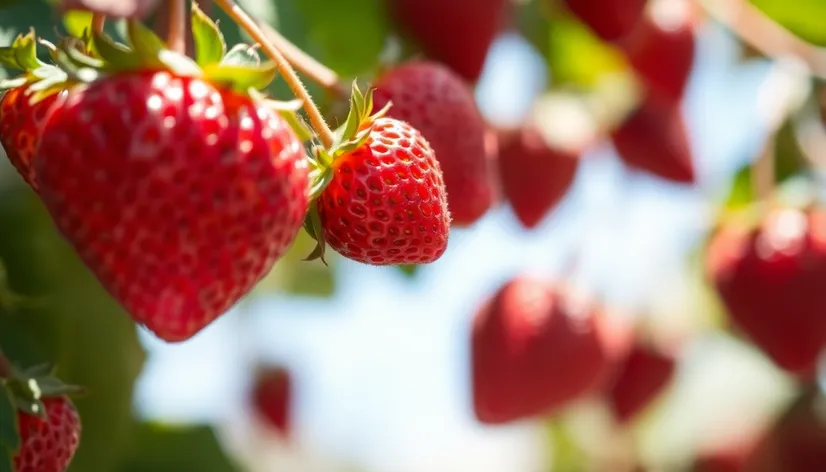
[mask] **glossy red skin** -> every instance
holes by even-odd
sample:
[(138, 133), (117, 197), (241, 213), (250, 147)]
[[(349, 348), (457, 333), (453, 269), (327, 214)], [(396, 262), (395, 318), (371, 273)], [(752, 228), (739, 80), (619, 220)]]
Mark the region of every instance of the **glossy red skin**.
[(43, 420), (36, 416), (17, 411), (21, 447), (13, 458), (14, 466), (14, 472), (64, 472), (68, 467), (79, 445), (81, 426), (80, 419), (74, 406), (66, 397), (45, 398), (43, 402), (48, 419)]
[(450, 215), (442, 172), (431, 147), (418, 131), (407, 123), (390, 118), (378, 118), (366, 142), (355, 150), (338, 157), (333, 165), (335, 176), (317, 201), (326, 243), (343, 256), (362, 263), (376, 265), (423, 264), (437, 261), (446, 250), (450, 225)]
[(41, 137), (43, 128), (53, 107), (62, 103), (67, 95), (67, 91), (55, 92), (32, 104), (31, 95), (26, 94), (30, 86), (26, 85), (8, 90), (0, 99), (0, 141), (11, 163), (29, 186), (37, 192), (38, 188), (34, 167), (32, 162)]
[(493, 204), (494, 196), (492, 171), (485, 146), (485, 123), (477, 107), (472, 91), (463, 80), (448, 68), (436, 62), (412, 61), (393, 68), (382, 74), (374, 83), (374, 109), (381, 109), (389, 102), (393, 102), (387, 116), (406, 122), (418, 129), (430, 144), (442, 169), (448, 197), (453, 226), (470, 226), (483, 216)]
[(650, 15), (646, 15), (636, 26), (633, 32), (620, 43), (620, 47), (625, 53), (629, 62), (652, 93), (660, 99), (672, 102), (678, 102), (682, 99), (690, 77), (696, 51), (696, 42), (693, 23), (686, 21), (674, 29), (664, 29), (654, 21)]
[(484, 424), (501, 424), (549, 414), (566, 406), (572, 401), (601, 387), (627, 348), (627, 335), (624, 329), (612, 324), (597, 307), (586, 303), (578, 307), (568, 294), (548, 281), (528, 276), (520, 276), (506, 283), (477, 313), (473, 323), (471, 346), (473, 406), (477, 419)]
[(595, 35), (606, 41), (613, 42), (626, 36), (631, 32), (642, 17), (647, 0), (564, 0), (565, 4), (571, 12), (589, 27)]
[(679, 107), (647, 97), (636, 111), (631, 113), (621, 125), (612, 132), (612, 141), (617, 152), (624, 163), (630, 167), (647, 172), (663, 179), (682, 184), (690, 184), (695, 182), (695, 174), (692, 153), (688, 137), (688, 131)]
[(463, 0), (390, 0), (390, 12), (402, 31), (410, 35), (428, 56), (445, 64), (468, 81), (475, 82), (481, 74), (490, 46), (503, 25), (506, 8), (506, 0), (477, 0), (470, 2)]
[(309, 183), (308, 166), (300, 140), (286, 122), (270, 110), (232, 92), (223, 91), (198, 79), (174, 77), (165, 72), (145, 72), (116, 76), (72, 92), (66, 104), (49, 119), (36, 161), (42, 197), (58, 228), (105, 287), (124, 307), (131, 316), (166, 342), (186, 341), (230, 308), (256, 284), (289, 247), (302, 225), (308, 206)]
[(608, 399), (617, 420), (621, 423), (627, 422), (645, 408), (667, 385), (673, 377), (676, 368), (674, 358), (654, 350), (645, 346), (635, 345), (619, 368), (617, 376), (608, 391)]
[(268, 427), (284, 436), (289, 436), (292, 424), (291, 412), (292, 402), (292, 377), (286, 369), (280, 368), (272, 368), (259, 373), (256, 379), (251, 392), (251, 403), (255, 411)]
[(580, 160), (578, 155), (561, 149), (555, 149), (547, 145), (537, 130), (526, 126), (514, 135), (500, 137), (498, 167), (503, 198), (509, 202), (513, 211), (523, 226), (528, 229), (534, 228), (557, 206), (567, 193), (574, 182), (579, 166)]
[[(779, 209), (771, 212), (760, 227), (752, 229), (731, 222), (715, 234), (707, 250), (707, 270), (734, 324), (741, 330), (780, 367), (790, 372), (806, 376), (814, 372), (819, 352), (826, 346), (826, 292), (821, 288), (826, 276), (826, 212), (819, 210), (802, 211), (791, 209)], [(802, 217), (807, 223), (801, 231), (788, 232), (783, 240), (784, 229), (780, 219), (782, 215)]]

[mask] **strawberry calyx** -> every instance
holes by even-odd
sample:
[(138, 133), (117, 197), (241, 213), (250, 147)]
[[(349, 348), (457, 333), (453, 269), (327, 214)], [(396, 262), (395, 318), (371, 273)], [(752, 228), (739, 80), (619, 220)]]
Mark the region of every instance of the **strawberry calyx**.
[(70, 77), (58, 66), (41, 61), (37, 55), (37, 49), (38, 43), (47, 46), (52, 51), (54, 46), (45, 41), (37, 39), (33, 28), (28, 33), (18, 35), (10, 46), (0, 47), (0, 65), (10, 69), (22, 71), (22, 74), (10, 79), (0, 81), (0, 92), (18, 87), (27, 86), (26, 92), (33, 104), (72, 85)]
[(7, 376), (0, 378), (0, 386), (5, 394), (10, 398), (15, 408), (24, 413), (46, 419), (46, 412), (43, 403), (44, 399), (66, 396), (82, 395), (86, 393), (86, 388), (80, 386), (67, 384), (54, 375), (54, 368), (46, 363), (21, 370), (12, 365)]
[(60, 47), (57, 53), (60, 62), (70, 75), (75, 75), (85, 82), (91, 82), (103, 76), (146, 70), (166, 70), (179, 77), (195, 77), (241, 94), (249, 94), (264, 90), (277, 77), (277, 65), (270, 61), (262, 63), (253, 46), (240, 44), (228, 50), (224, 37), (217, 25), (193, 1), (191, 11), (191, 21), (195, 50), (195, 58), (171, 50), (163, 39), (137, 19), (126, 20), (125, 42), (119, 42), (104, 32), (96, 31), (89, 32), (90, 48), (85, 53), (75, 48)]
[(303, 260), (308, 261), (319, 259), (326, 264), (325, 255), (326, 249), (320, 217), (317, 208), (316, 201), (324, 191), (334, 177), (334, 164), (338, 158), (362, 146), (368, 141), (376, 120), (386, 115), (393, 103), (388, 103), (380, 110), (373, 114), (373, 88), (368, 88), (367, 93), (362, 93), (356, 80), (353, 83), (348, 116), (344, 124), (334, 131), (335, 140), (332, 146), (328, 149), (318, 144), (313, 147), (312, 157), (310, 157), (311, 173), (311, 188), (310, 197), (312, 202), (304, 223), (304, 229), (318, 243), (311, 254)]

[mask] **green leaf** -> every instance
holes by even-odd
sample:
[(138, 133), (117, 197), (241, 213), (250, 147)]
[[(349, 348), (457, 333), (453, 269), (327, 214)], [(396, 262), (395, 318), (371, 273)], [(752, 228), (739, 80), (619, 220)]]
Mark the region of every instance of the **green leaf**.
[(729, 192), (725, 200), (724, 208), (731, 211), (735, 211), (743, 209), (747, 207), (753, 203), (756, 197), (753, 185), (752, 172), (751, 163), (744, 165), (734, 176)]
[(191, 18), (193, 39), (195, 44), (196, 62), (202, 67), (210, 64), (219, 63), (223, 58), (226, 53), (226, 44), (223, 35), (218, 27), (201, 9), (196, 2), (193, 1)]
[(165, 50), (166, 46), (162, 39), (139, 21), (135, 20), (128, 20), (127, 26), (129, 45), (143, 60), (145, 64), (152, 66), (160, 66), (162, 63), (159, 58), (161, 52)]
[(397, 270), (407, 277), (411, 279), (415, 277), (420, 267), (419, 265), (415, 264), (405, 264), (401, 265), (394, 266), (396, 270)]
[(587, 453), (576, 443), (563, 419), (559, 418), (555, 418), (547, 421), (547, 432), (549, 441), (552, 443), (553, 457), (553, 466), (552, 470), (582, 470), (584, 465), (588, 463), (588, 458)]
[(824, 19), (826, 19), (826, 3), (822, 0), (797, 0), (793, 1), (783, 0), (750, 0), (754, 5), (783, 26), (807, 41), (820, 46), (826, 46), (826, 27), (824, 27)]
[(345, 76), (353, 76), (372, 69), (385, 44), (390, 24), (384, 4), (384, 0), (304, 0), (294, 3), (308, 28), (312, 49), (308, 52), (339, 73)]
[(13, 461), (13, 456), (12, 452), (6, 449), (0, 448), (0, 472), (14, 472)]
[(557, 17), (549, 25), (549, 44), (547, 58), (554, 84), (570, 84), (590, 88), (598, 84), (607, 74), (624, 72), (628, 70), (628, 66), (621, 52), (597, 38), (587, 27), (580, 22), (568, 17)]
[(135, 426), (135, 436), (129, 453), (119, 467), (111, 469), (116, 472), (235, 472), (242, 470), (223, 453), (222, 447), (210, 426), (174, 427), (150, 423), (142, 423)]
[(804, 155), (796, 134), (795, 123), (791, 120), (786, 120), (775, 135), (775, 175), (777, 183), (782, 183), (794, 176), (808, 171), (808, 161)]
[[(7, 389), (0, 382), (0, 450), (4, 450), (17, 451), (20, 446), (20, 440), (17, 421), (17, 413), (11, 396)], [(3, 458), (0, 458), (1, 463)]]
[(225, 84), (235, 90), (244, 93), (250, 89), (257, 90), (261, 90), (266, 88), (270, 84), (277, 74), (277, 67), (274, 63), (270, 62), (260, 67), (253, 67), (237, 65), (214, 64), (206, 66), (203, 71), (205, 77), (211, 81)]
[(16, 62), (24, 71), (33, 70), (39, 68), (42, 64), (37, 57), (37, 45), (36, 36), (32, 30), (28, 34), (19, 36), (15, 41), (12, 46)]
[(62, 17), (62, 22), (66, 30), (71, 36), (82, 37), (84, 33), (91, 30), (92, 18), (93, 14), (89, 11), (81, 10), (70, 10)]

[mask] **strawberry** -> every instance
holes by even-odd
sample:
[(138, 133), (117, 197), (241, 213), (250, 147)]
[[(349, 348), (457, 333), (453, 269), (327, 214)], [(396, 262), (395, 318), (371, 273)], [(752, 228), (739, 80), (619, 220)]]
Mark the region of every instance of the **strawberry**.
[(625, 423), (646, 407), (666, 386), (674, 375), (675, 367), (675, 361), (673, 357), (647, 346), (635, 344), (619, 368), (617, 376), (613, 381), (607, 391), (608, 400), (619, 423)]
[(471, 345), (473, 400), (476, 416), (481, 423), (499, 424), (551, 413), (598, 388), (611, 372), (615, 361), (623, 355), (627, 345), (627, 329), (612, 323), (601, 308), (548, 281), (533, 276), (519, 276), (509, 281), (478, 310), (473, 323)]
[(620, 39), (630, 33), (643, 14), (647, 0), (564, 0), (565, 4), (570, 11), (583, 22), (601, 39), (612, 42)]
[(288, 436), (291, 429), (292, 379), (288, 370), (281, 367), (273, 367), (260, 370), (257, 375), (251, 393), (250, 401), (254, 411), (265, 423), (268, 427), (284, 436)]
[(371, 125), (363, 143), (337, 157), (332, 165), (333, 177), (316, 202), (324, 239), (337, 252), (350, 259), (372, 265), (421, 264), (436, 261), (446, 251), (450, 222), (446, 191), (441, 169), (432, 149), (420, 132), (407, 123), (392, 118), (378, 117)]
[(563, 198), (573, 183), (579, 167), (579, 156), (571, 151), (550, 146), (543, 138), (538, 130), (532, 126), (525, 126), (514, 134), (504, 133), (500, 137), (498, 166), (503, 196), (510, 204), (513, 211), (524, 227), (529, 229), (537, 226), (543, 219)]
[(758, 227), (752, 227), (742, 222), (733, 220), (723, 225), (714, 235), (707, 250), (706, 265), (709, 276), (721, 298), (733, 323), (741, 330), (779, 366), (790, 372), (805, 375), (813, 374), (818, 355), (826, 345), (826, 317), (822, 316), (826, 309), (826, 293), (820, 287), (826, 275), (826, 212), (820, 209), (777, 208), (770, 211)]
[(612, 132), (611, 137), (620, 158), (629, 166), (677, 183), (694, 183), (695, 176), (690, 145), (687, 134), (687, 129), (679, 107), (655, 99), (649, 95), (636, 110), (631, 113), (619, 127)]
[[(632, 31), (619, 45), (627, 57), (631, 65), (650, 90), (661, 99), (676, 102), (681, 100), (690, 76), (696, 49), (696, 39), (694, 33), (694, 23), (689, 13), (682, 9), (686, 5), (660, 0), (654, 0), (651, 7)], [(676, 9), (667, 9), (674, 5), (681, 5)]]
[(466, 80), (475, 82), (480, 76), (491, 44), (498, 33), (503, 23), (506, 5), (505, 0), (477, 0), (471, 3), (464, 0), (390, 0), (390, 12), (401, 30), (411, 36), (427, 55), (445, 64)]
[[(55, 110), (45, 128), (35, 163), (44, 203), (60, 231), (107, 290), (140, 323), (169, 343), (189, 339), (236, 303), (270, 270), (276, 260), (285, 253), (300, 229), (309, 205), (309, 168), (302, 143), (287, 122), (264, 101), (246, 94), (250, 83), (274, 76), (274, 66), (235, 68), (232, 77), (215, 62), (194, 77), (179, 69), (159, 70), (143, 65), (118, 70), (72, 90), (64, 106)], [(130, 29), (132, 44), (150, 44), (155, 35), (135, 21)], [(127, 62), (144, 60), (140, 49)]]
[(487, 212), (494, 200), (493, 181), (485, 147), (485, 124), (475, 102), (472, 92), (459, 76), (446, 67), (434, 62), (413, 61), (395, 67), (383, 73), (375, 82), (374, 102), (377, 107), (383, 107), (392, 101), (392, 107), (387, 111), (387, 116), (406, 122), (420, 131), (433, 148), (443, 172), (453, 224), (463, 226), (471, 225)]
[(37, 192), (38, 188), (32, 164), (32, 160), (40, 140), (46, 119), (53, 107), (65, 100), (66, 92), (54, 93), (41, 100), (33, 102), (30, 97), (28, 85), (22, 85), (7, 91), (0, 99), (0, 141), (10, 161), (26, 182)]
[(20, 447), (13, 459), (14, 465), (14, 472), (63, 472), (67, 470), (79, 444), (81, 425), (79, 417), (73, 404), (67, 397), (61, 396), (42, 400), (47, 418), (43, 419), (35, 415), (17, 411), (20, 440)]

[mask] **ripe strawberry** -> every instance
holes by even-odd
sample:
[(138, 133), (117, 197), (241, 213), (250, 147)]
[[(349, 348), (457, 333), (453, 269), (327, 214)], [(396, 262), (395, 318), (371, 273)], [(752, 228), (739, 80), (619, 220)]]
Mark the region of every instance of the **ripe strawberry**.
[(504, 198), (509, 202), (516, 216), (525, 228), (534, 228), (563, 198), (573, 183), (579, 166), (579, 156), (570, 151), (552, 147), (547, 144), (538, 130), (530, 126), (526, 126), (513, 135), (504, 134), (499, 137), (499, 174)]
[(565, 0), (565, 4), (572, 13), (588, 26), (597, 36), (606, 41), (615, 41), (622, 38), (632, 31), (634, 27), (643, 15), (644, 10), (647, 0)]
[(474, 410), (479, 421), (489, 424), (499, 424), (550, 413), (598, 387), (611, 371), (615, 361), (623, 355), (627, 345), (627, 329), (611, 323), (599, 308), (544, 280), (529, 276), (520, 276), (506, 283), (475, 315), (472, 333), (472, 377)]
[(46, 119), (53, 107), (65, 101), (66, 92), (53, 93), (40, 100), (33, 102), (28, 92), (30, 85), (26, 84), (9, 90), (0, 99), (0, 141), (10, 161), (24, 179), (34, 190), (38, 191), (32, 160), (39, 142)]
[(56, 109), (46, 126), (36, 162), (42, 197), (57, 226), (108, 291), (124, 306), (131, 316), (167, 342), (187, 340), (231, 307), (260, 280), (294, 240), (308, 209), (309, 184), (308, 167), (301, 142), (285, 120), (263, 104), (230, 90), (222, 89), (200, 79), (178, 76), (165, 71), (133, 71), (106, 77), (72, 91), (64, 107)]
[(434, 62), (414, 61), (393, 68), (382, 74), (375, 82), (374, 102), (378, 109), (392, 102), (387, 116), (406, 122), (418, 129), (431, 145), (443, 172), (453, 224), (462, 226), (471, 225), (487, 212), (494, 200), (493, 181), (485, 147), (485, 124), (475, 102), (472, 92), (464, 82), (448, 68)]
[(649, 96), (643, 102), (640, 107), (630, 114), (619, 127), (612, 132), (612, 141), (620, 157), (628, 166), (642, 170), (667, 180), (679, 183), (694, 183), (695, 176), (690, 145), (685, 124), (679, 107), (658, 101)]
[(664, 100), (676, 102), (682, 99), (691, 71), (696, 50), (693, 20), (685, 10), (667, 10), (675, 2), (662, 2), (658, 5), (656, 0), (646, 14), (633, 30), (620, 44), (630, 63), (653, 94)]
[(813, 372), (819, 354), (826, 345), (826, 317), (822, 316), (826, 309), (826, 292), (820, 288), (826, 274), (826, 212), (817, 208), (805, 211), (789, 208), (771, 210), (759, 227), (753, 228), (738, 222), (731, 222), (722, 227), (713, 237), (707, 251), (707, 270), (734, 324), (738, 327), (779, 366), (791, 372), (806, 375)]
[(404, 122), (389, 118), (378, 118), (364, 143), (353, 150), (342, 154), (333, 163), (334, 177), (316, 202), (326, 242), (341, 255), (359, 262), (376, 265), (415, 264), (429, 263), (438, 259), (446, 251), (450, 222), (446, 192), (441, 169), (429, 144), (416, 129)]
[(390, 10), (396, 22), (403, 31), (412, 36), (427, 55), (445, 64), (465, 79), (474, 82), (481, 74), (489, 48), (503, 23), (506, 5), (505, 0), (477, 0), (471, 4), (463, 0), (390, 0)]
[(675, 361), (673, 357), (644, 345), (634, 345), (630, 352), (621, 365), (617, 376), (608, 389), (608, 400), (619, 423), (625, 423), (646, 407), (665, 387), (674, 375), (675, 367)]
[(292, 381), (289, 371), (280, 367), (276, 367), (261, 370), (256, 377), (251, 394), (251, 404), (257, 415), (271, 428), (284, 436), (288, 436), (291, 429)]
[(46, 421), (37, 416), (17, 411), (20, 437), (20, 448), (13, 458), (14, 466), (14, 472), (64, 472), (68, 467), (74, 455), (79, 444), (81, 425), (79, 417), (72, 402), (66, 396), (43, 399), (43, 403), (47, 417)]

